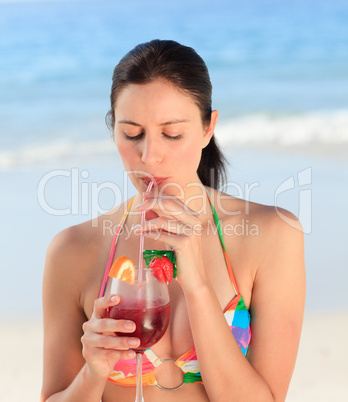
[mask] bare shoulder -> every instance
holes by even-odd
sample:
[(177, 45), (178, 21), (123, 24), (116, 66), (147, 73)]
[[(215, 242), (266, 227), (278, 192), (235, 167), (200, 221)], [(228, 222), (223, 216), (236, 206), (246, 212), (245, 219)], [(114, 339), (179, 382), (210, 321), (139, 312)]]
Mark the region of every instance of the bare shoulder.
[(93, 248), (98, 245), (99, 229), (98, 227), (94, 228), (92, 225), (92, 221), (88, 221), (83, 223), (66, 228), (57, 234), (51, 241), (48, 248), (46, 258), (46, 262), (55, 266), (58, 271), (60, 272), (68, 270), (70, 266), (74, 265), (74, 271), (78, 270), (83, 264), (84, 260), (88, 260), (93, 253)]
[(245, 223), (258, 225), (259, 235), (265, 234), (270, 235), (284, 231), (288, 234), (293, 233), (295, 236), (303, 232), (301, 223), (295, 215), (289, 211), (281, 207), (261, 204), (238, 198), (216, 190), (211, 190), (212, 198), (220, 220), (225, 224), (233, 224), (240, 223), (244, 220)]
[(259, 269), (266, 261), (268, 266), (272, 266), (271, 261), (282, 256), (285, 258), (288, 253), (299, 253), (303, 254), (303, 246), (304, 240), (303, 229), (301, 223), (293, 213), (283, 208), (255, 203), (250, 203), (250, 221), (254, 222), (258, 228), (258, 235), (255, 244), (256, 250), (262, 258), (259, 264)]
[(51, 241), (47, 249), (43, 281), (43, 285), (44, 307), (46, 300), (49, 300), (49, 293), (60, 294), (65, 300), (71, 303), (79, 310), (81, 306), (81, 295), (86, 286), (87, 279), (91, 272), (93, 253), (93, 240), (98, 238), (96, 232), (91, 229), (90, 222), (86, 222), (81, 224), (69, 227), (58, 233)]
[(295, 252), (303, 253), (303, 231), (301, 223), (293, 213), (283, 208), (253, 202), (238, 198), (216, 191), (212, 191), (215, 206), (221, 221), (226, 243), (233, 250), (234, 246), (250, 256), (249, 264), (252, 268), (255, 275), (257, 269), (261, 269), (267, 263), (267, 267), (271, 267), (270, 260), (274, 260), (278, 254), (283, 255), (285, 259), (286, 253)]
[(69, 283), (76, 293), (81, 293), (87, 282), (93, 279), (98, 273), (98, 268), (105, 262), (115, 229), (116, 225), (123, 213), (123, 203), (108, 214), (99, 216), (99, 217), (67, 228), (58, 233), (51, 241), (47, 250), (46, 258), (44, 279), (53, 275), (56, 279), (56, 283), (62, 282)]
[(234, 211), (235, 215), (223, 214), (225, 228), (227, 222), (246, 227), (242, 236), (233, 236), (226, 240), (230, 250), (238, 256), (243, 263), (243, 268), (247, 269), (251, 282), (254, 305), (263, 298), (267, 299), (272, 294), (274, 299), (281, 300), (285, 293), (296, 295), (299, 306), (303, 307), (305, 295), (305, 281), (304, 238), (302, 226), (297, 217), (291, 212), (283, 208), (256, 203), (227, 197), (225, 203), (226, 211)]

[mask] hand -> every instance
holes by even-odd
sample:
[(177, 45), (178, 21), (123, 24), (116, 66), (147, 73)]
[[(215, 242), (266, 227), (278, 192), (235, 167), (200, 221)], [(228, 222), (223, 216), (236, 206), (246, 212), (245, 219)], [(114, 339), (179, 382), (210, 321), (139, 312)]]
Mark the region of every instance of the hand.
[(131, 337), (119, 337), (114, 332), (132, 333), (135, 329), (135, 322), (126, 320), (118, 320), (106, 318), (106, 309), (118, 304), (120, 300), (119, 296), (115, 295), (111, 295), (95, 299), (93, 313), (89, 321), (85, 322), (83, 325), (84, 334), (81, 339), (83, 347), (82, 355), (85, 359), (91, 373), (98, 377), (107, 378), (112, 371), (117, 361), (123, 359), (130, 359), (135, 357), (135, 352), (128, 349), (138, 347), (141, 341), (137, 338)]
[(137, 206), (138, 211), (151, 211), (156, 212), (157, 218), (146, 221), (144, 225), (137, 227), (134, 231), (135, 234), (143, 233), (147, 236), (163, 242), (175, 250), (176, 262), (178, 273), (177, 279), (183, 288), (190, 288), (200, 286), (201, 280), (206, 281), (203, 262), (201, 238), (202, 236), (202, 227), (198, 213), (191, 209), (178, 198), (176, 196), (162, 195), (155, 196), (151, 194), (146, 196), (146, 200)]

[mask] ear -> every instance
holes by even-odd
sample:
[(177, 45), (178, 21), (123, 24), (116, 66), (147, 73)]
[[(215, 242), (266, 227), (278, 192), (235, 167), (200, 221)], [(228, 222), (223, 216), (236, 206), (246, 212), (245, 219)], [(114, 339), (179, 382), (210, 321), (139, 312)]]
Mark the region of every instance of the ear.
[(213, 110), (211, 114), (211, 120), (209, 124), (206, 128), (206, 130), (203, 139), (203, 144), (202, 149), (206, 147), (209, 143), (214, 133), (215, 129), (218, 119), (218, 112), (217, 110)]

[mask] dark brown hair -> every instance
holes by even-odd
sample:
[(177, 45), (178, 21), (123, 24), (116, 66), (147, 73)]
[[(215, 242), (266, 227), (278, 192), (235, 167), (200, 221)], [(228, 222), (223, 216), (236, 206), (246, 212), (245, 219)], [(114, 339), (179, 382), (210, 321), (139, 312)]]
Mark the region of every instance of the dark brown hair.
[[(191, 97), (197, 105), (201, 113), (202, 121), (205, 125), (210, 124), (212, 108), (212, 86), (206, 64), (200, 56), (191, 48), (170, 40), (152, 40), (152, 41), (138, 45), (124, 56), (114, 69), (110, 99), (111, 103), (111, 108), (106, 117), (107, 124), (110, 129), (114, 128), (115, 120), (114, 111), (118, 95), (128, 84), (145, 84), (161, 78), (171, 83)], [(226, 160), (217, 144), (214, 135), (208, 144), (202, 151), (202, 157), (197, 172), (200, 179), (203, 184), (216, 189), (223, 184), (226, 178), (226, 170), (225, 166)]]

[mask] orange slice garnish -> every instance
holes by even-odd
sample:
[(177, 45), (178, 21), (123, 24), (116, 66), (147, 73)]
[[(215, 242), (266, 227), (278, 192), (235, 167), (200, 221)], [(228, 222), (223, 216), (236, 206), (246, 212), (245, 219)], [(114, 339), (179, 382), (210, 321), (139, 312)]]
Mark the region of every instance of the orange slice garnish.
[(136, 272), (135, 269), (133, 262), (129, 258), (125, 256), (121, 256), (115, 260), (110, 270), (109, 275), (109, 276), (126, 282), (132, 285), (135, 281)]

